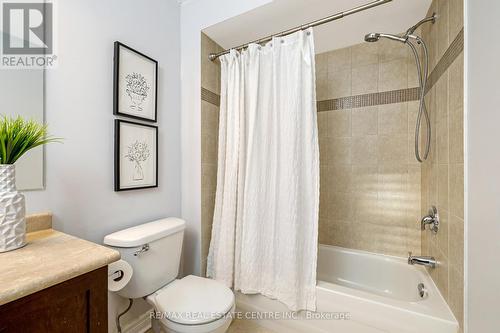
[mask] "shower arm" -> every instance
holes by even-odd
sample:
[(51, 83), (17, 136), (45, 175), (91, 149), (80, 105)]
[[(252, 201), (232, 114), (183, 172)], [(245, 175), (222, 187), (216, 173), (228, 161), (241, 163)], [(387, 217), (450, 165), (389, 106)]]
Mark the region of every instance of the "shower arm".
[(437, 14), (435, 13), (434, 13), (432, 15), (421, 20), (413, 26), (408, 29), (405, 34), (407, 37), (413, 34), (418, 27), (427, 22), (432, 21), (434, 24), (437, 18)]

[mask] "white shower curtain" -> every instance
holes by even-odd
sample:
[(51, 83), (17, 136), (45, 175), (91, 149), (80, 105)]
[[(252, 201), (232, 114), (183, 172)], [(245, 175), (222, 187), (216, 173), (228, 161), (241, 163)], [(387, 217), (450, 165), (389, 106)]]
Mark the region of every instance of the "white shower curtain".
[(284, 37), (274, 39), (265, 46), (252, 44), (240, 54), (234, 50), (221, 58), (221, 94), (217, 186), (211, 245), (207, 265), (207, 275), (243, 293), (259, 293), (282, 302), (292, 310), (315, 310), (315, 300), (319, 196), (319, 157), (316, 114), (314, 48), (312, 28)]

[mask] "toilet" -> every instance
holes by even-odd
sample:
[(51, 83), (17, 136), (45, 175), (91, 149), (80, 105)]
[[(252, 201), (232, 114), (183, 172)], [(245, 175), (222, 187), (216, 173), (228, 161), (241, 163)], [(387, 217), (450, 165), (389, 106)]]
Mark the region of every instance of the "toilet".
[(153, 329), (156, 333), (160, 332), (160, 327), (164, 332), (181, 333), (222, 333), (226, 331), (231, 323), (235, 307), (235, 300), (233, 292), (223, 284), (211, 279), (190, 275), (177, 280), (179, 269), (185, 224), (183, 220), (176, 218), (166, 218), (115, 232), (104, 237), (104, 244), (120, 252), (121, 258), (130, 264), (133, 270), (132, 278), (122, 289), (117, 292), (120, 296), (133, 299), (143, 298), (154, 307), (157, 315), (152, 320)]

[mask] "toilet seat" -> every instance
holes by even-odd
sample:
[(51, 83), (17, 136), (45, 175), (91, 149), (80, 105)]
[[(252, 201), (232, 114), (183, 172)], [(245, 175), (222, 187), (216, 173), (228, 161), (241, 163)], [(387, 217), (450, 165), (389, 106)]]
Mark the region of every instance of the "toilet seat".
[(153, 304), (157, 311), (161, 313), (161, 323), (174, 332), (217, 332), (225, 326), (229, 326), (231, 319), (231, 312), (234, 311), (235, 303), (233, 292), (227, 287), (221, 283), (211, 279), (191, 275), (172, 282), (147, 297), (147, 301)]

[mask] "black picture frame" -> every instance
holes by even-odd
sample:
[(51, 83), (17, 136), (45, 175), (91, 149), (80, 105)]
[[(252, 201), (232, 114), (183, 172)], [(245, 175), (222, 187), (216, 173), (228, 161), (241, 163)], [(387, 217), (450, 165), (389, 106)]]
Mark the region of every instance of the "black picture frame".
[[(151, 188), (158, 188), (158, 174), (159, 170), (158, 165), (158, 126), (119, 119), (115, 119), (115, 132), (114, 155), (114, 191), (117, 192), (132, 190), (146, 189)], [(155, 164), (156, 168), (155, 173), (155, 185), (145, 186), (123, 187), (121, 185), (120, 173), (121, 167), (120, 159), (121, 155), (120, 147), (121, 139), (121, 124), (129, 124), (141, 127), (153, 128), (155, 131)]]
[[(158, 106), (158, 61), (118, 41), (114, 41), (114, 50), (113, 93), (113, 114), (119, 116), (127, 117), (140, 120), (145, 121), (156, 123), (157, 122)], [(148, 118), (126, 113), (120, 111), (119, 99), (120, 87), (119, 77), (120, 71), (120, 52), (121, 48), (125, 48), (138, 56), (143, 58), (153, 63), (155, 67), (155, 77), (154, 81), (155, 85), (154, 112), (154, 118)]]

